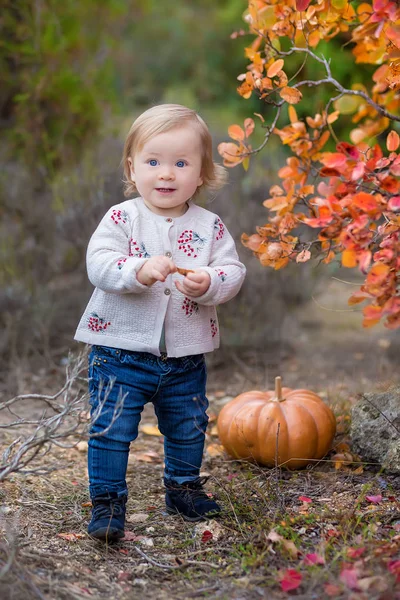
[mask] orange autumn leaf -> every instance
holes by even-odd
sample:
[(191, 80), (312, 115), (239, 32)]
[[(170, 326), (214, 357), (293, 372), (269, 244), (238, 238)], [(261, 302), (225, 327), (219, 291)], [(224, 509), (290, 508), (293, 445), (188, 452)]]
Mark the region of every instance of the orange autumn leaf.
[(255, 126), (254, 120), (250, 118), (246, 118), (244, 122), (245, 134), (246, 138), (247, 138), (253, 133)]
[(228, 133), (231, 138), (237, 141), (241, 141), (245, 139), (245, 134), (242, 128), (238, 125), (234, 124), (235, 125), (231, 125), (228, 129)]
[(344, 250), (342, 254), (342, 265), (343, 267), (352, 268), (356, 266), (357, 266), (357, 253), (353, 250)]
[(302, 98), (302, 93), (297, 88), (293, 88), (286, 86), (279, 91), (279, 93), (283, 100), (284, 100), (290, 104), (297, 104)]
[(275, 61), (269, 66), (269, 67), (267, 71), (267, 75), (269, 78), (273, 78), (280, 71), (281, 71), (284, 64), (284, 60), (283, 59), (279, 59)]
[(388, 275), (390, 271), (390, 267), (385, 264), (380, 263), (373, 266), (367, 276), (367, 283), (375, 286), (380, 285), (384, 282)]
[(397, 150), (400, 144), (400, 138), (396, 131), (391, 130), (387, 137), (386, 144), (389, 151), (393, 152)]

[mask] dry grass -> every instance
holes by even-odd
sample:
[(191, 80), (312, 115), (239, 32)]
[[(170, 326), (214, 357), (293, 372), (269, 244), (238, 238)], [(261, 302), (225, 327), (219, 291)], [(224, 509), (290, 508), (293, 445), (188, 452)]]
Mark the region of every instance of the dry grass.
[[(363, 473), (355, 474), (353, 466), (346, 470), (336, 470), (332, 461), (321, 462), (304, 471), (290, 472), (264, 468), (229, 459), (223, 455), (212, 457), (206, 452), (203, 468), (210, 474), (209, 489), (216, 493), (225, 510), (220, 519), (207, 522), (205, 526), (214, 534), (210, 541), (201, 541), (205, 525), (189, 524), (179, 518), (165, 515), (162, 484), (162, 441), (160, 437), (142, 436), (134, 445), (128, 472), (130, 495), (128, 506), (127, 540), (109, 547), (92, 540), (85, 534), (90, 511), (87, 491), (86, 454), (75, 449), (55, 449), (43, 459), (57, 465), (59, 469), (45, 477), (34, 475), (14, 475), (2, 487), (3, 514), (1, 521), (0, 567), (6, 572), (0, 581), (1, 598), (21, 600), (31, 598), (62, 599), (100, 598), (126, 599), (149, 595), (156, 598), (286, 598), (279, 585), (279, 573), (286, 569), (295, 569), (303, 575), (302, 585), (293, 593), (299, 598), (325, 598), (325, 584), (339, 585), (335, 597), (362, 600), (396, 598), (395, 578), (387, 568), (400, 549), (398, 483), (393, 477), (365, 468)], [(358, 570), (360, 579), (375, 577), (366, 593), (340, 582), (339, 576), (346, 564)], [(316, 553), (324, 559), (324, 564), (307, 566), (304, 559), (308, 553)], [(381, 504), (371, 504), (365, 496), (379, 494), (383, 496)], [(365, 548), (360, 558), (351, 558), (352, 549)], [(313, 502), (304, 503), (299, 496), (307, 496)], [(59, 534), (72, 534), (67, 540)], [(208, 443), (216, 442), (210, 435)]]

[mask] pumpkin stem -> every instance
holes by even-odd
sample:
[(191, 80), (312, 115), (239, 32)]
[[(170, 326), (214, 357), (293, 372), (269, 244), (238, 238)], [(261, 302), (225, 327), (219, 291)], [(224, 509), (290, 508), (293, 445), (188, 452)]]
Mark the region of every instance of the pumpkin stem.
[(282, 394), (282, 378), (279, 376), (278, 375), (275, 379), (275, 394), (276, 398), (280, 403), (283, 399)]

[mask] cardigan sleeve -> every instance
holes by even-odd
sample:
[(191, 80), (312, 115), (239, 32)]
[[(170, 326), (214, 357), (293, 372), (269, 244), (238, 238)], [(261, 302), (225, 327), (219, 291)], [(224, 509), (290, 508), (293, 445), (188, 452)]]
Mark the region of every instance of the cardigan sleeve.
[(236, 249), (234, 240), (220, 219), (217, 216), (216, 223), (218, 225), (217, 234), (214, 235), (210, 261), (208, 267), (199, 267), (210, 274), (211, 282), (209, 288), (201, 297), (188, 297), (199, 304), (216, 306), (226, 302), (235, 296), (239, 291), (245, 278), (246, 270), (244, 264), (240, 262)]
[(138, 281), (136, 275), (147, 259), (129, 256), (130, 249), (131, 225), (130, 221), (132, 217), (118, 206), (114, 206), (109, 209), (93, 234), (89, 242), (86, 260), (89, 279), (94, 286), (106, 292), (119, 294), (132, 293), (140, 293), (149, 288)]

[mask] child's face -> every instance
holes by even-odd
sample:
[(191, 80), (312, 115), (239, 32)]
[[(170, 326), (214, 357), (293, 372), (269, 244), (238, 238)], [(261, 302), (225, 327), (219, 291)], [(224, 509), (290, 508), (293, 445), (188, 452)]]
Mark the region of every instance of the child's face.
[(134, 154), (133, 162), (130, 158), (131, 175), (139, 193), (143, 198), (148, 208), (157, 214), (174, 217), (184, 214), (187, 200), (191, 198), (203, 181), (201, 176), (202, 160), (202, 150), (199, 132), (194, 127), (184, 126), (159, 134), (148, 140), (140, 150)]

